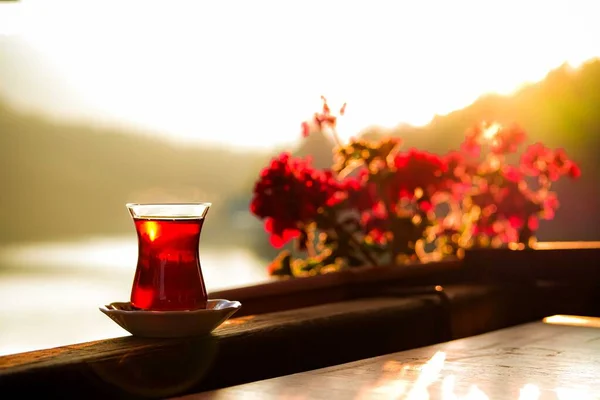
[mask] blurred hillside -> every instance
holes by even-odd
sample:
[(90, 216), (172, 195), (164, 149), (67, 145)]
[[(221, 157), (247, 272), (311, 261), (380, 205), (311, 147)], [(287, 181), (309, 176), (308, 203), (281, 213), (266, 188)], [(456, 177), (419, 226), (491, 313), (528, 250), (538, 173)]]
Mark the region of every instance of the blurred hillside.
[(579, 180), (562, 182), (555, 186), (561, 201), (561, 207), (553, 221), (541, 223), (539, 237), (543, 240), (600, 240), (600, 159), (598, 155), (600, 151), (600, 59), (588, 61), (577, 70), (565, 65), (550, 72), (543, 81), (525, 86), (511, 96), (485, 95), (468, 107), (443, 116), (436, 116), (431, 123), (423, 127), (400, 126), (390, 130), (374, 128), (366, 130), (363, 135), (372, 138), (387, 134), (402, 137), (404, 141), (404, 148), (417, 147), (439, 153), (458, 148), (463, 138), (462, 133), (476, 122), (482, 120), (494, 120), (504, 124), (517, 123), (527, 130), (530, 143), (540, 141), (551, 147), (564, 147), (570, 156), (580, 164), (583, 174)]
[(18, 112), (0, 102), (0, 167), (1, 175), (0, 214), (0, 242), (32, 240), (55, 240), (78, 237), (82, 235), (132, 233), (133, 227), (124, 205), (126, 202), (181, 201), (211, 201), (214, 205), (207, 219), (205, 240), (218, 243), (225, 237), (235, 238), (232, 207), (236, 209), (235, 194), (242, 192), (251, 194), (251, 184), (257, 172), (266, 162), (268, 155), (259, 153), (240, 153), (215, 147), (176, 146), (151, 137), (61, 123)]
[[(202, 242), (214, 245), (250, 246), (269, 256), (268, 245), (259, 222), (247, 212), (254, 181), (272, 154), (236, 151), (215, 147), (177, 146), (149, 136), (55, 121), (14, 109), (5, 102), (0, 102), (0, 243), (39, 240), (59, 240), (90, 235), (133, 234), (133, 227), (124, 205), (128, 202), (191, 201), (211, 201), (214, 205), (207, 220)], [(518, 122), (529, 132), (531, 142), (541, 140), (550, 146), (563, 147), (581, 164), (583, 175), (578, 182), (565, 182), (557, 187), (563, 204), (554, 221), (541, 225), (540, 238), (546, 240), (600, 240), (599, 160), (597, 155), (600, 149), (600, 61), (592, 61), (575, 71), (566, 66), (551, 72), (544, 81), (526, 87), (511, 96), (484, 96), (467, 108), (436, 118), (427, 126), (419, 128), (404, 125), (392, 130), (372, 129), (362, 133), (371, 136), (390, 134), (403, 136), (406, 147), (415, 146), (442, 153), (459, 146), (465, 129), (480, 119), (493, 119), (503, 122)], [(313, 155), (318, 166), (330, 165), (332, 143), (324, 136), (314, 135), (301, 143), (296, 154)]]

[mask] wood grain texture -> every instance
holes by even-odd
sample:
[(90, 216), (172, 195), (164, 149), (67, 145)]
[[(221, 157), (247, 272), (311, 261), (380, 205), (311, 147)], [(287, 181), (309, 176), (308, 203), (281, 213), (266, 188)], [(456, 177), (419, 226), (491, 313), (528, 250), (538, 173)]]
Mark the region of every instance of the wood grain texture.
[(236, 318), (228, 321), (207, 338), (165, 340), (128, 337), (0, 357), (0, 393), (41, 396), (47, 393), (55, 393), (63, 398), (117, 398), (158, 397), (227, 386), (327, 366), (445, 340), (444, 319), (440, 318), (439, 297), (434, 295), (417, 295), (409, 297), (376, 298), (329, 304), (276, 313)]
[(583, 286), (597, 286), (600, 281), (600, 254), (600, 242), (539, 242), (534, 249), (518, 251), (506, 249), (467, 249), (465, 259), (400, 266), (383, 266), (376, 268), (356, 268), (338, 273), (299, 279), (280, 280), (252, 286), (216, 291), (208, 294), (210, 298), (222, 298), (240, 300), (245, 306), (236, 314), (240, 316), (279, 311), (353, 299), (367, 292), (375, 292), (386, 286), (408, 288), (416, 286), (462, 284), (466, 283), (511, 284), (520, 284), (543, 280)]
[[(467, 394), (472, 385), (476, 385), (491, 400), (534, 400), (559, 399), (582, 400), (600, 398), (600, 386), (596, 383), (600, 374), (600, 328), (552, 325), (536, 322), (437, 345), (430, 346), (336, 366), (179, 398), (179, 400), (224, 399), (328, 399), (383, 399), (398, 398), (429, 399), (452, 399), (443, 397), (443, 381), (453, 375), (455, 383), (453, 392), (462, 396)], [(521, 390), (530, 390), (533, 394), (539, 389), (539, 396), (519, 397)], [(420, 385), (427, 386), (428, 397), (418, 391)], [(441, 358), (433, 356), (438, 352), (445, 352), (445, 361)], [(425, 365), (432, 358), (443, 362)], [(584, 387), (590, 397), (584, 396)]]
[(252, 286), (217, 291), (209, 293), (210, 298), (236, 299), (245, 305), (236, 316), (253, 315), (312, 306), (320, 304), (344, 301), (362, 297), (365, 291), (372, 293), (383, 287), (392, 285), (404, 288), (429, 285), (465, 283), (468, 279), (464, 276), (465, 270), (461, 261), (455, 260), (400, 266), (390, 266), (355, 268), (337, 273), (297, 279), (285, 279)]
[(577, 313), (590, 307), (589, 294), (577, 288), (552, 283), (532, 286), (522, 285), (499, 286), (474, 284), (446, 286), (442, 294), (431, 287), (414, 287), (409, 289), (392, 285), (375, 288), (366, 285), (361, 292), (355, 292), (359, 299), (267, 314), (240, 317), (228, 321), (207, 338), (164, 340), (127, 337), (0, 357), (0, 393), (18, 393), (18, 398), (28, 394), (44, 398), (47, 393), (56, 393), (62, 398), (162, 398), (230, 386), (344, 363), (481, 333), (534, 320), (555, 313)]

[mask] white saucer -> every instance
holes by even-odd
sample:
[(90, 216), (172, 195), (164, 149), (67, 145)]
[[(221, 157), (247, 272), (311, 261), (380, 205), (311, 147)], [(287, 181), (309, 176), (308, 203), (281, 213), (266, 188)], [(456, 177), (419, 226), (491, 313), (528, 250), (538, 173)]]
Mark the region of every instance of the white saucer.
[(148, 311), (133, 309), (129, 302), (115, 302), (108, 305), (99, 307), (101, 311), (123, 328), (135, 336), (159, 338), (168, 338), (198, 336), (209, 334), (242, 307), (240, 302), (221, 299), (212, 299), (208, 301), (206, 309), (179, 311)]

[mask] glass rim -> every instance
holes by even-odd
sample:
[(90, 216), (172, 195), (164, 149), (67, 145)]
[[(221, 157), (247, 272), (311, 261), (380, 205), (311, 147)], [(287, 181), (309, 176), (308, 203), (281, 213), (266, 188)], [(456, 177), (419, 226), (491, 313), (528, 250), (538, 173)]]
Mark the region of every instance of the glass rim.
[(205, 217), (208, 210), (213, 204), (209, 202), (181, 202), (167, 203), (163, 202), (161, 203), (126, 203), (127, 208), (133, 218), (150, 219), (168, 219), (172, 220), (177, 219), (201, 219)]
[(189, 206), (210, 206), (213, 204), (209, 202), (158, 202), (140, 203), (130, 202), (125, 204), (127, 206), (125, 207), (136, 206)]

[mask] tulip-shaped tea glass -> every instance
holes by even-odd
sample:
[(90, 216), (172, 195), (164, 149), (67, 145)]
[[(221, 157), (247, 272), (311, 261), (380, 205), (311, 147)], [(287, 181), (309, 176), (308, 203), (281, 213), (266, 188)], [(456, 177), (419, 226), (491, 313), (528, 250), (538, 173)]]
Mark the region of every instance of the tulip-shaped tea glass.
[(204, 219), (211, 205), (210, 203), (152, 204), (136, 204), (130, 203), (126, 205), (133, 219), (138, 237), (138, 261), (131, 296), (132, 306), (143, 310), (164, 311), (193, 310), (206, 308), (207, 294), (200, 264), (199, 253), (199, 241)]

